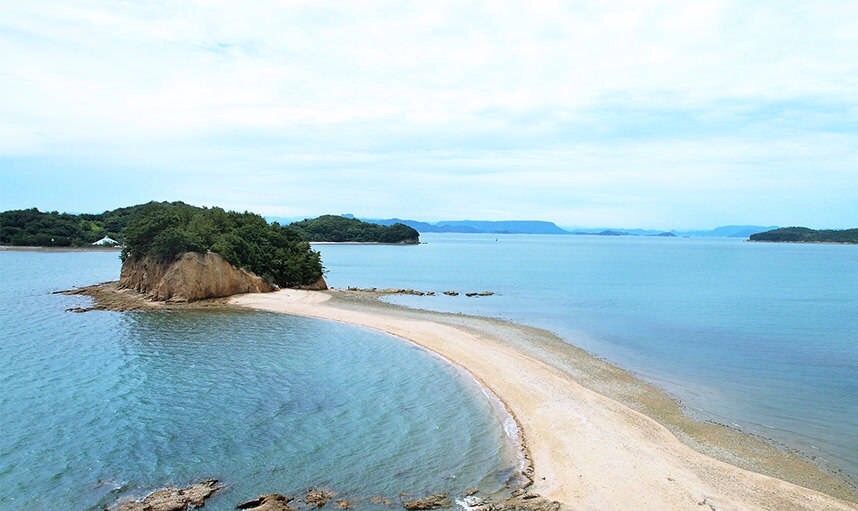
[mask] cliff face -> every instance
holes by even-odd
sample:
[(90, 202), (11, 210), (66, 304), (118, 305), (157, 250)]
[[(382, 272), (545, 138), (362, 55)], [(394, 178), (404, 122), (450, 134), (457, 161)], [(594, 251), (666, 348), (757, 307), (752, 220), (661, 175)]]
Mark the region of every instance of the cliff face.
[(160, 263), (147, 258), (129, 258), (123, 263), (120, 276), (120, 287), (132, 289), (142, 293), (152, 299), (162, 301), (190, 301), (229, 296), (234, 294), (256, 292), (269, 292), (275, 289), (257, 275), (233, 266), (216, 253), (205, 253), (187, 252), (172, 262)]

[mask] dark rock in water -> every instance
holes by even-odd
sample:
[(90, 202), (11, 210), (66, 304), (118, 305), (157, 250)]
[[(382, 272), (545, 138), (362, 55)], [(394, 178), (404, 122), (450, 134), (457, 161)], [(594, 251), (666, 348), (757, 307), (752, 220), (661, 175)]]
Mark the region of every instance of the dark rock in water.
[(259, 511), (295, 511), (288, 504), (295, 499), (293, 497), (275, 493), (273, 494), (262, 495), (256, 499), (250, 500), (237, 505), (236, 509)]
[(451, 507), (451, 501), (446, 493), (437, 493), (418, 499), (403, 502), (403, 506), (405, 509), (410, 511), (415, 510), (427, 510), (446, 507)]
[(331, 490), (316, 488), (312, 488), (308, 490), (304, 500), (306, 504), (319, 508), (324, 507), (327, 503), (335, 495)]
[(468, 297), (481, 297), (490, 296), (494, 295), (494, 292), (490, 291), (481, 291), (479, 292), (470, 292), (466, 293), (467, 298)]
[(183, 488), (168, 487), (151, 493), (141, 501), (133, 500), (122, 501), (109, 508), (109, 511), (182, 511), (204, 507), (205, 500), (224, 487), (217, 480), (212, 479)]

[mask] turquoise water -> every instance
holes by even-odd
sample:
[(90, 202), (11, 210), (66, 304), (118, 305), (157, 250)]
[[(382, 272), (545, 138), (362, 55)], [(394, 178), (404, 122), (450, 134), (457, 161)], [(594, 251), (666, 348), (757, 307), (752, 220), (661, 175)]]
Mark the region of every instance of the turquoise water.
[(229, 487), (208, 502), (205, 509), (228, 510), (239, 502), (267, 492), (297, 493), (311, 486), (329, 486), (344, 498), (363, 499), (380, 494), (396, 501), (401, 491), (418, 494), (445, 489), (457, 493), (474, 484), (486, 490), (498, 490), (516, 464), (515, 455), (496, 410), (474, 382), (434, 356), (385, 335), (329, 322), (257, 312), (65, 312), (66, 308), (88, 304), (88, 298), (53, 295), (51, 291), (116, 279), (120, 267), (116, 253), (52, 253), (0, 252), (0, 421), (0, 510), (101, 509), (120, 496), (141, 496), (158, 487), (217, 477)]
[(858, 246), (828, 245), (762, 244), (726, 239), (703, 239), (573, 236), (424, 234), (420, 246), (319, 246), (332, 287), (400, 287), (434, 291), (494, 291), (498, 295), (482, 298), (393, 296), (388, 301), (416, 307), (499, 317), (552, 330), (566, 339), (661, 386), (684, 403), (693, 416), (735, 426), (816, 459), (823, 465), (858, 479)]
[[(347, 498), (460, 489), (473, 485), (497, 489), (515, 466), (514, 455), (493, 406), (472, 381), (433, 356), (382, 334), (334, 323), (262, 313), (65, 312), (66, 308), (88, 304), (87, 298), (52, 295), (51, 291), (116, 279), (120, 265), (115, 253), (50, 253), (0, 252), (0, 485), (0, 509), (100, 509), (120, 496), (140, 496), (161, 485), (218, 477), (230, 486), (205, 507), (223, 511), (262, 492), (294, 493), (310, 486), (330, 486)], [(731, 240), (434, 234), (422, 236), (426, 244), (415, 246), (320, 246), (331, 286), (408, 287), (425, 290), (496, 291), (490, 298), (393, 296), (390, 301), (425, 308), (494, 316), (543, 327), (664, 387), (701, 418), (728, 423), (798, 450), (855, 478), (858, 470), (858, 246), (754, 244)]]

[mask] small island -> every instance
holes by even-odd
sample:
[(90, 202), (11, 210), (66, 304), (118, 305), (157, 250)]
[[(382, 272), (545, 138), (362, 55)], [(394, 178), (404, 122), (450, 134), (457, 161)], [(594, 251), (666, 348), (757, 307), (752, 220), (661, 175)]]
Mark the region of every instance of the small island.
[(202, 208), (180, 203), (161, 203), (151, 202), (137, 209), (131, 217), (122, 233), (124, 243), (121, 254), (122, 266), (120, 285), (143, 293), (157, 300), (183, 299), (187, 301), (226, 296), (239, 293), (271, 291), (279, 287), (325, 288), (322, 277), (323, 270), (320, 255), (290, 227), (268, 222), (256, 213), (226, 211), (220, 208)]
[(756, 242), (780, 242), (803, 243), (833, 243), (858, 244), (858, 228), (839, 230), (816, 230), (804, 227), (785, 227), (751, 235), (748, 240)]
[(354, 218), (332, 215), (324, 215), (314, 219), (308, 219), (290, 224), (291, 228), (298, 232), (306, 241), (315, 242), (340, 242), (399, 244), (419, 244), (419, 234), (417, 230), (401, 223), (395, 223), (388, 226), (366, 222)]

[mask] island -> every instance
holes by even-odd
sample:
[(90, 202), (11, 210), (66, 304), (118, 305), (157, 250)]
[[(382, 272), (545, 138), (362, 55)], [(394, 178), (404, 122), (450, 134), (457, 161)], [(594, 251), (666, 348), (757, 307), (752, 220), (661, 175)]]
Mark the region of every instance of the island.
[(847, 229), (843, 230), (816, 230), (804, 227), (785, 227), (751, 235), (748, 240), (758, 242), (781, 242), (804, 243), (835, 243), (858, 244), (858, 228)]
[(269, 223), (259, 215), (247, 212), (241, 213), (215, 208), (202, 208), (180, 203), (160, 203), (152, 202), (136, 210), (128, 222), (122, 234), (124, 245), (120, 256), (123, 262), (120, 279), (120, 286), (141, 292), (156, 300), (180, 299), (189, 301), (226, 296), (238, 293), (271, 291), (279, 287), (325, 289), (320, 255), (292, 228)]
[(419, 234), (417, 230), (402, 223), (394, 223), (390, 225), (381, 225), (343, 216), (329, 215), (324, 215), (314, 219), (308, 219), (290, 224), (290, 227), (300, 234), (304, 240), (312, 242), (337, 242), (403, 244), (419, 244)]

